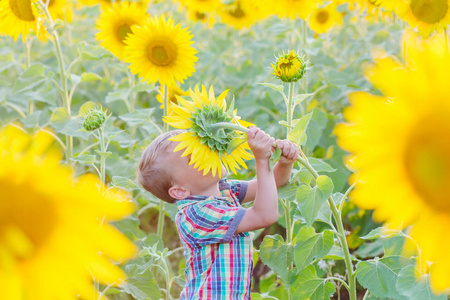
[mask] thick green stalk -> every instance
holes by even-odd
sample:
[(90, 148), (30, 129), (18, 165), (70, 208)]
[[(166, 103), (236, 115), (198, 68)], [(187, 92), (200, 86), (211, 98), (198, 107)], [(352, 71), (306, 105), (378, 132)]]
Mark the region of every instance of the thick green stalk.
[[(344, 257), (344, 261), (346, 266), (349, 285), (349, 292), (350, 300), (357, 300), (356, 291), (356, 282), (355, 271), (354, 271), (347, 242), (346, 236), (341, 217), (337, 208), (334, 202), (330, 196), (327, 201), (337, 225), (338, 234), (337, 236), (343, 249)], [(301, 158), (298, 158), (299, 162), (307, 168), (316, 180), (320, 176), (315, 170), (309, 163), (308, 161)]]
[[(287, 106), (287, 127), (288, 125), (286, 137), (292, 129), (292, 124), (293, 114), (292, 110), (293, 106), (292, 102), (294, 94), (294, 82), (289, 83), (289, 90)], [(291, 206), (290, 201), (286, 200), (286, 240), (288, 244), (291, 244), (292, 240), (292, 235), (290, 215)]]
[(103, 125), (97, 130), (99, 130), (100, 144), (101, 159), (100, 166), (100, 171), (101, 189), (101, 193), (103, 194), (105, 187), (106, 181), (105, 183), (106, 175), (106, 155), (105, 157), (106, 150), (105, 139), (103, 129)]
[[(157, 230), (157, 234), (162, 240), (163, 236), (164, 219), (165, 215), (165, 204), (163, 200), (160, 200), (159, 208), (159, 212)], [(163, 100), (164, 104), (163, 116), (168, 116), (168, 104), (169, 106), (168, 99), (168, 86), (164, 84), (164, 95)], [(168, 132), (169, 130), (169, 125), (166, 123), (164, 123), (164, 132)]]

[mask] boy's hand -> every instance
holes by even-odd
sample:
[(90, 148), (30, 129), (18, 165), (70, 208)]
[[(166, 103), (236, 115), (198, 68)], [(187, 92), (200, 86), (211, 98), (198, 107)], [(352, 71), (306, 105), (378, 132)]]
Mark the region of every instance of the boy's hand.
[(252, 150), (255, 160), (268, 159), (272, 156), (272, 147), (275, 141), (275, 139), (267, 134), (263, 131), (257, 127), (252, 126), (247, 134), (247, 140), (251, 150)]
[(279, 162), (282, 163), (291, 164), (295, 163), (295, 162), (299, 156), (299, 149), (298, 149), (296, 144), (286, 139), (284, 140), (276, 140), (276, 144), (278, 148), (282, 150), (281, 158), (280, 158)]

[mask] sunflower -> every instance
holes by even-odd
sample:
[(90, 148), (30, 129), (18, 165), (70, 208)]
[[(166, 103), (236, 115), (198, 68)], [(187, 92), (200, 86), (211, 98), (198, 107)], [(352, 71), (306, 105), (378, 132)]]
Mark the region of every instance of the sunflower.
[(418, 263), (422, 272), (427, 271), (427, 262), (433, 262), (430, 269), (432, 287), (434, 291), (441, 292), (450, 289), (450, 260), (447, 252), (441, 250), (450, 248), (450, 189), (450, 143), (448, 143), (450, 130), (450, 90), (448, 86), (448, 71), (450, 67), (450, 58), (443, 36), (438, 36), (429, 41), (417, 42), (409, 37), (405, 40), (409, 49), (407, 67), (394, 59), (385, 57), (376, 59), (376, 65), (368, 69), (367, 75), (371, 81), (384, 95), (376, 96), (361, 92), (352, 94), (350, 98), (351, 106), (343, 112), (347, 123), (338, 125), (335, 130), (340, 146), (351, 152), (351, 161), (356, 170), (357, 186), (351, 194), (351, 200), (363, 209), (374, 209), (374, 218), (378, 221), (384, 221), (387, 228), (404, 228), (412, 224), (410, 234), (420, 247)]
[(251, 4), (251, 0), (237, 0), (230, 4), (223, 4), (219, 9), (218, 13), (221, 18), (222, 23), (233, 26), (234, 28), (239, 29), (253, 25), (257, 21), (258, 17), (258, 10)]
[(273, 4), (275, 13), (281, 18), (285, 17), (291, 19), (299, 18), (305, 20), (306, 20), (309, 15), (316, 9), (319, 2), (315, 0), (281, 0), (277, 1), (271, 1)]
[(40, 41), (46, 42), (48, 37), (49, 36), (43, 23), (44, 17), (43, 13), (38, 10), (34, 4), (35, 0), (0, 0), (0, 34), (1, 34), (13, 37), (16, 41), (20, 34), (24, 43), (26, 37), (32, 32), (36, 33)]
[(337, 10), (336, 5), (330, 4), (326, 6), (318, 9), (314, 11), (309, 18), (308, 23), (311, 29), (315, 32), (319, 34), (328, 32), (333, 26), (342, 22), (342, 16)]
[(112, 7), (104, 9), (96, 23), (96, 26), (99, 31), (96, 35), (96, 39), (100, 41), (101, 45), (117, 56), (122, 61), (124, 57), (124, 47), (125, 45), (124, 40), (131, 32), (131, 27), (135, 25), (141, 25), (147, 17), (146, 9), (137, 5), (135, 2), (121, 2), (117, 3), (113, 3)]
[[(171, 103), (178, 104), (177, 100), (177, 96), (189, 96), (189, 91), (185, 91), (180, 88), (180, 87), (176, 85), (172, 87), (168, 87), (168, 99), (169, 103)], [(157, 101), (161, 104), (160, 108), (164, 108), (164, 104), (163, 100), (164, 94), (164, 89), (162, 86), (160, 89), (160, 93), (162, 93), (156, 96)], [(171, 113), (171, 105), (169, 105), (169, 112), (168, 110), (169, 116)]]
[(214, 12), (205, 12), (200, 10), (192, 9), (187, 8), (187, 18), (195, 22), (200, 22), (207, 25), (210, 28), (212, 28), (215, 22)]
[[(70, 22), (72, 21), (72, 3), (68, 4), (67, 0), (49, 0), (48, 3), (48, 10), (53, 20), (54, 19), (61, 19)], [(47, 1), (43, 0), (44, 4), (45, 3)]]
[(436, 29), (443, 30), (450, 22), (450, 0), (408, 0), (404, 2), (401, 2), (398, 6), (398, 13), (401, 18), (408, 22), (409, 25), (414, 28), (416, 27), (421, 33), (428, 34)]
[[(211, 86), (208, 93), (205, 87), (200, 91), (197, 85), (195, 91), (189, 90), (190, 96), (193, 101), (188, 101), (177, 95), (178, 104), (171, 103), (173, 114), (170, 116), (165, 116), (163, 121), (176, 128), (189, 130), (172, 138), (169, 140), (180, 142), (173, 151), (175, 152), (185, 149), (181, 157), (191, 155), (190, 161), (190, 165), (194, 164), (194, 168), (198, 168), (199, 171), (203, 170), (203, 176), (211, 171), (213, 176), (222, 176), (222, 163), (228, 171), (236, 173), (236, 169), (247, 168), (244, 160), (250, 160), (253, 156), (248, 151), (249, 147), (243, 134), (230, 129), (222, 129), (216, 132), (212, 132), (208, 130), (208, 126), (219, 122), (233, 122), (246, 127), (252, 124), (237, 119), (236, 112), (226, 108), (225, 97), (228, 91), (225, 91), (216, 98), (215, 97), (213, 87)], [(234, 149), (227, 149), (231, 144), (235, 145)], [(241, 141), (236, 144), (237, 139)]]
[(304, 75), (307, 69), (307, 67), (303, 57), (299, 56), (293, 49), (289, 54), (283, 54), (278, 57), (275, 65), (271, 64), (274, 72), (272, 74), (276, 76), (276, 77), (284, 82), (295, 82), (301, 79)]
[(174, 86), (176, 81), (183, 83), (185, 79), (191, 75), (195, 70), (194, 65), (197, 60), (195, 55), (197, 51), (191, 45), (195, 42), (191, 41), (192, 36), (186, 28), (182, 29), (180, 24), (175, 25), (173, 20), (169, 18), (167, 21), (164, 16), (147, 19), (142, 26), (132, 28), (132, 33), (125, 41), (125, 61), (130, 63), (130, 70), (133, 74), (137, 74), (145, 81), (153, 83), (157, 81), (162, 85), (166, 84), (170, 86)]
[(102, 283), (116, 285), (126, 278), (124, 272), (110, 261), (120, 262), (133, 257), (137, 248), (114, 227), (106, 222), (120, 219), (133, 211), (134, 206), (121, 191), (109, 192), (102, 196), (99, 190), (99, 179), (91, 174), (84, 175), (75, 180), (73, 172), (70, 168), (58, 165), (62, 155), (53, 145), (53, 138), (47, 133), (41, 131), (31, 137), (15, 127), (10, 126), (0, 131), (0, 188), (2, 195), (0, 199), (0, 279), (2, 283), (2, 298), (7, 299), (84, 299), (98, 299), (98, 293), (95, 289), (91, 277)]
[(213, 12), (217, 10), (220, 6), (221, 4), (220, 0), (180, 0), (181, 4), (191, 10), (202, 12)]

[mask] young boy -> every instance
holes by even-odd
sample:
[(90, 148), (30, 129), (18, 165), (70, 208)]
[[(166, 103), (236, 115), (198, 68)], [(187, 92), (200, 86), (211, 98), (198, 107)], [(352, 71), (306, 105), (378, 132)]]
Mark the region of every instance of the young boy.
[[(189, 165), (189, 157), (181, 157), (182, 151), (172, 152), (178, 143), (167, 140), (184, 131), (175, 130), (159, 136), (146, 148), (140, 160), (138, 172), (138, 181), (147, 190), (164, 201), (177, 204), (176, 223), (180, 238), (185, 248), (186, 267), (185, 272), (186, 284), (179, 299), (206, 299), (211, 300), (232, 299), (250, 299), (250, 292), (253, 263), (252, 258), (252, 240), (248, 232), (266, 227), (276, 222), (278, 218), (278, 203), (277, 188), (286, 185), (289, 181), (293, 165), (299, 155), (296, 145), (286, 140), (277, 140), (275, 145), (282, 150), (282, 156), (271, 172), (269, 163), (274, 139), (256, 127), (251, 127), (247, 135), (249, 145), (255, 158), (257, 179), (250, 181), (233, 181), (229, 183), (210, 173), (205, 175)], [(241, 203), (255, 200), (253, 206), (247, 209), (243, 208)]]

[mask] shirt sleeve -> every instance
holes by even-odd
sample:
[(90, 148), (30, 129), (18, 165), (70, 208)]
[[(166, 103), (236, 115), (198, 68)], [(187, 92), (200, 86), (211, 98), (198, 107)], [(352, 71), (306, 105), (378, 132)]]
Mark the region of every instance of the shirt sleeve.
[(229, 181), (231, 191), (234, 195), (239, 201), (241, 204), (245, 197), (247, 190), (248, 182), (246, 181), (233, 180)]
[(229, 206), (221, 201), (214, 200), (216, 201), (206, 201), (186, 207), (183, 212), (177, 220), (177, 225), (181, 238), (188, 244), (195, 246), (202, 246), (217, 243), (229, 243), (245, 213), (246, 209), (241, 207)]

